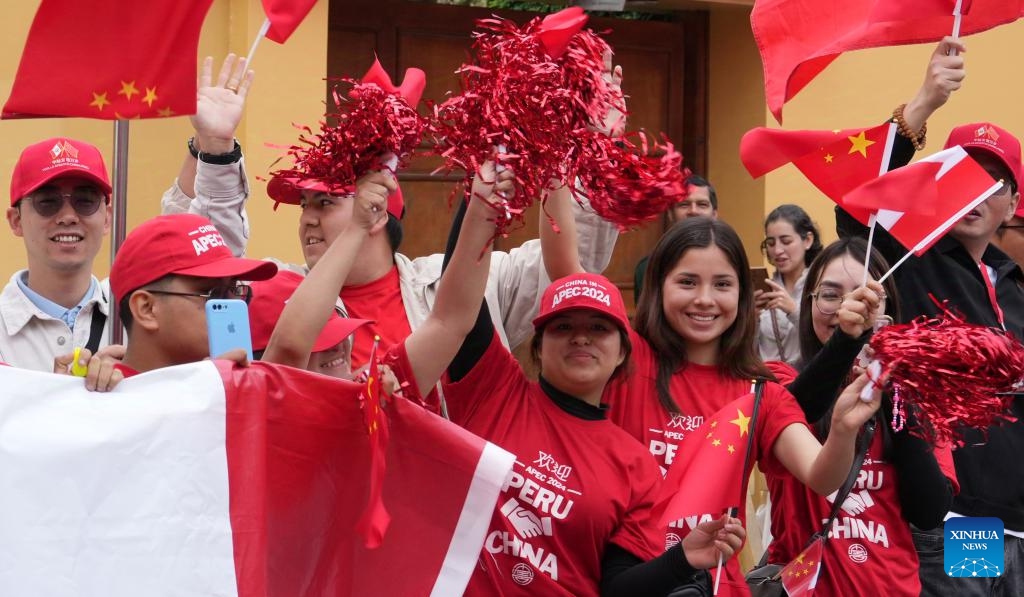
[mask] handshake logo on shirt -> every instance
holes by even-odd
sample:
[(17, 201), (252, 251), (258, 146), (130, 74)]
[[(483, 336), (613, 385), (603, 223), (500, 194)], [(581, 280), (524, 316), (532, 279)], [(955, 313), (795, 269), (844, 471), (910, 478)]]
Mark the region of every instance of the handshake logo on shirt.
[(551, 516), (540, 517), (535, 513), (522, 506), (516, 498), (510, 498), (500, 509), (501, 513), (509, 520), (518, 534), (525, 539), (541, 536), (552, 536)]

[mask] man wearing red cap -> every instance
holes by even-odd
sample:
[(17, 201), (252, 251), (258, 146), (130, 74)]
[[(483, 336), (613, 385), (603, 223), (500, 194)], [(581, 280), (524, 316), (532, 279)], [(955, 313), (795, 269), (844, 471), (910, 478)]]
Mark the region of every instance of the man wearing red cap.
[[(955, 127), (944, 147), (960, 146), (995, 179), (1004, 181), (1003, 188), (966, 214), (950, 231), (922, 256), (909, 258), (894, 274), (900, 294), (900, 305), (904, 322), (918, 317), (939, 315), (943, 304), (971, 323), (1003, 328), (1018, 338), (1024, 337), (1024, 274), (1018, 264), (993, 243), (999, 229), (1013, 221), (1019, 202), (1019, 183), (1024, 175), (1019, 139), (995, 124), (981, 122)], [(953, 452), (960, 489), (947, 516), (998, 517), (1005, 527), (1005, 565), (1002, 577), (973, 579), (969, 582), (950, 578), (943, 566), (943, 528), (913, 533), (919, 556), (922, 596), (965, 595), (1024, 595), (1024, 468), (1019, 467), (1019, 454), (1024, 453), (1024, 399), (1018, 397), (1012, 406), (1017, 422), (988, 429), (986, 433), (966, 429), (964, 433), (964, 445)], [(893, 264), (908, 251), (883, 230), (877, 229), (874, 246)], [(849, 215), (837, 209), (837, 227), (845, 231), (855, 227)]]
[(278, 269), (271, 262), (234, 257), (223, 238), (207, 218), (191, 214), (157, 216), (138, 226), (127, 236), (114, 261), (110, 276), (113, 303), (117, 305), (127, 333), (128, 342), (122, 369), (126, 376), (158, 368), (199, 361), (209, 356), (205, 310), (205, 302), (212, 298), (248, 298), (251, 289), (237, 281), (270, 279)]
[[(0, 295), (0, 361), (19, 367), (52, 372), (56, 358), (70, 355), (76, 347), (87, 347), (92, 352), (108, 343), (109, 289), (92, 275), (93, 262), (110, 227), (110, 184), (101, 152), (91, 144), (68, 138), (52, 138), (26, 147), (15, 167), (11, 182), (11, 206), (6, 215), (14, 235), (24, 238), (29, 268), (15, 273)], [(203, 66), (197, 100), (197, 113), (191, 119), (204, 155), (203, 165), (184, 168), (174, 188), (163, 196), (164, 213), (195, 213), (210, 217), (226, 235), (225, 240), (236, 254), (244, 253), (247, 227), (243, 206), (246, 195), (240, 152), (232, 138), (241, 116), (245, 95), (252, 80), (252, 71), (246, 71), (244, 61), (227, 56), (217, 82), (211, 83), (211, 58)]]

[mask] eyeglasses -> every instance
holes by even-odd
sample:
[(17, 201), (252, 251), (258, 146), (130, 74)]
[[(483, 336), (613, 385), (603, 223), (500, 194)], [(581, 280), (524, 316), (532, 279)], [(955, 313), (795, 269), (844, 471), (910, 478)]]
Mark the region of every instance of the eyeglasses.
[(815, 306), (822, 315), (830, 316), (838, 312), (845, 297), (846, 296), (835, 290), (829, 289), (820, 289), (810, 294), (814, 301)]
[(30, 201), (36, 213), (43, 217), (52, 217), (63, 209), (65, 202), (69, 202), (76, 213), (80, 216), (86, 217), (95, 214), (106, 200), (105, 196), (97, 187), (75, 187), (71, 192), (64, 192), (54, 187), (41, 189), (27, 197)]
[(144, 289), (149, 293), (161, 295), (196, 297), (201, 298), (205, 301), (212, 299), (237, 299), (244, 300), (248, 305), (252, 296), (252, 290), (249, 285), (242, 283), (237, 283), (232, 286), (226, 286), (214, 288), (204, 293), (196, 293), (151, 289)]

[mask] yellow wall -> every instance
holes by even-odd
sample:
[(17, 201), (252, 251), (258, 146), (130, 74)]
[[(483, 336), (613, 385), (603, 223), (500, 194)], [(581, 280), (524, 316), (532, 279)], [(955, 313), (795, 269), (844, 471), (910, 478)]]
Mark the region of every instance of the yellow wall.
[[(781, 202), (801, 203), (820, 225), (826, 242), (834, 238), (831, 205), (790, 165), (760, 180), (752, 181), (738, 160), (738, 144), (743, 132), (755, 126), (776, 126), (764, 104), (760, 59), (749, 30), (749, 7), (720, 5), (711, 7), (709, 113), (709, 175), (721, 198), (720, 215), (739, 230), (752, 260), (757, 262), (763, 215)], [(253, 233), (249, 254), (256, 257), (273, 256), (293, 261), (302, 259), (295, 237), (296, 215), (293, 207), (273, 213), (258, 176), (265, 176), (280, 150), (268, 148), (265, 143), (289, 144), (298, 136), (291, 123), (316, 124), (323, 112), (323, 77), (326, 71), (327, 1), (321, 1), (285, 46), (264, 40), (255, 57), (256, 80), (238, 136), (244, 146), (253, 194), (249, 207)], [(896, 104), (908, 100), (920, 85), (932, 46), (864, 50), (842, 56), (785, 107), (786, 127), (827, 129), (874, 124), (886, 118)], [(965, 86), (931, 121), (928, 152), (938, 150), (953, 124), (988, 119), (1024, 136), (1024, 113), (1017, 108), (1024, 84), (1015, 61), (1016, 41), (1024, 35), (1024, 21), (967, 39), (968, 79)], [(131, 124), (129, 171), (129, 228), (158, 212), (160, 195), (177, 174), (191, 128), (186, 117), (135, 122)], [(11, 170), (22, 147), (46, 137), (64, 135), (93, 142), (109, 157), (112, 143), (112, 123), (80, 119), (41, 119), (0, 122), (0, 187), (6, 195)], [(199, 55), (213, 54), (218, 61), (228, 50), (245, 53), (264, 18), (259, 0), (215, 0), (204, 26)], [(0, 99), (8, 95), (37, 2), (10, 3), (0, 26)], [(25, 264), (22, 240), (0, 231), (0, 280)], [(105, 246), (94, 267), (98, 276), (106, 274), (108, 250)]]
[[(253, 196), (249, 206), (253, 235), (248, 254), (260, 257), (271, 255), (292, 261), (302, 258), (295, 235), (296, 215), (289, 209), (272, 212), (264, 191), (265, 183), (255, 180), (255, 175), (264, 175), (281, 151), (265, 147), (264, 143), (289, 144), (298, 137), (291, 123), (315, 124), (323, 114), (323, 79), (326, 69), (327, 1), (320, 2), (285, 46), (264, 40), (256, 53), (254, 65), (257, 75), (238, 136), (244, 147)], [(185, 142), (192, 130), (187, 117), (132, 121), (129, 146), (128, 229), (159, 212), (159, 198), (171, 184), (185, 155)], [(0, 122), (0, 183), (6, 207), (11, 173), (23, 146), (51, 136), (68, 136), (93, 143), (102, 150), (111, 168), (113, 123), (86, 119), (37, 119)], [(215, 0), (204, 24), (198, 56), (214, 55), (216, 66), (228, 51), (245, 54), (264, 18), (259, 0)], [(38, 2), (20, 2), (7, 5), (4, 19), (0, 21), (0, 100), (8, 97), (24, 44)], [(0, 237), (0, 281), (5, 282), (10, 273), (25, 266), (24, 245), (4, 225)], [(96, 260), (94, 272), (102, 277), (109, 270), (107, 243)], [(59, 85), (59, 72), (54, 71), (55, 85)]]
[[(739, 127), (778, 126), (764, 104), (761, 62), (749, 30), (749, 8), (714, 8), (711, 21), (710, 108), (710, 178), (720, 190), (721, 202), (720, 214), (741, 233), (750, 256), (757, 259), (757, 247), (763, 234), (756, 220), (781, 203), (796, 203), (804, 207), (820, 226), (825, 243), (835, 239), (833, 204), (816, 190), (793, 166), (786, 166), (765, 177), (762, 185), (754, 184), (738, 160)], [(867, 126), (884, 121), (896, 105), (909, 101), (921, 85), (934, 44), (873, 49), (843, 54), (784, 107), (785, 129), (828, 129)], [(1018, 63), (1019, 41), (1024, 35), (1024, 22), (1020, 22), (966, 38), (966, 84), (929, 121), (928, 145), (919, 157), (940, 150), (950, 130), (958, 124), (989, 120), (1024, 138), (1024, 112), (1019, 107), (1024, 85)], [(740, 93), (752, 95), (744, 98), (734, 97)]]

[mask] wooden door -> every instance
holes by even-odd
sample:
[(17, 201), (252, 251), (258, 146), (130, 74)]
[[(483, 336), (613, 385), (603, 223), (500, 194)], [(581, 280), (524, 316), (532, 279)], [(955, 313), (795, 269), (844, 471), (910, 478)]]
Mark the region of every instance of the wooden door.
[[(705, 173), (708, 13), (700, 11), (676, 12), (670, 22), (640, 21), (594, 18), (589, 25), (596, 31), (611, 30), (606, 36), (625, 72), (624, 90), (628, 97), (630, 131), (642, 128), (653, 133), (664, 132), (685, 157), (685, 164), (697, 173)], [(407, 67), (421, 67), (429, 78), (424, 98), (443, 100), (446, 92), (458, 92), (459, 81), (454, 71), (467, 60), (475, 20), (497, 14), (521, 23), (536, 16), (536, 12), (500, 11), (399, 0), (334, 0), (330, 6), (328, 45), (328, 77), (358, 77), (369, 68), (375, 52), (385, 69), (398, 81)], [(462, 180), (461, 172), (448, 176), (431, 174), (441, 162), (435, 158), (418, 158), (399, 175), (407, 205), (402, 253), (412, 257), (443, 251), (450, 221), (449, 201), (455, 181)], [(664, 218), (620, 236), (607, 276), (621, 288), (632, 311), (634, 265), (651, 250), (666, 226)], [(498, 242), (498, 249), (512, 248), (537, 235), (537, 207), (532, 208), (524, 226)]]

